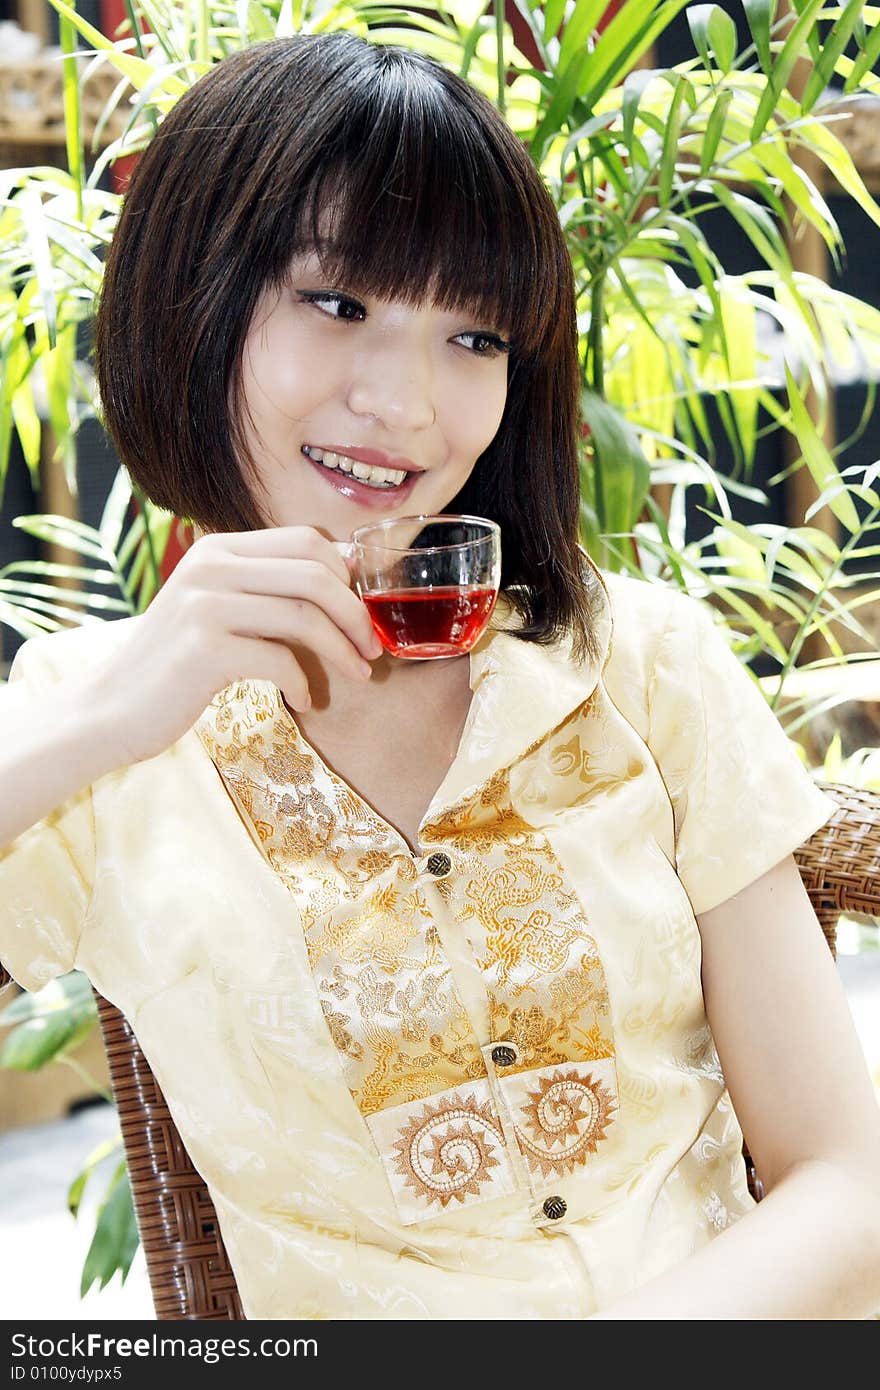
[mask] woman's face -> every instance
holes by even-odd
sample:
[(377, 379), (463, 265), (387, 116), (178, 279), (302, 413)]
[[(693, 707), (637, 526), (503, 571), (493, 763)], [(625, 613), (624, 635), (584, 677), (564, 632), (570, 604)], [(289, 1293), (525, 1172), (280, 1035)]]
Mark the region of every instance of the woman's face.
[[(479, 322), (467, 313), (353, 296), (342, 284), (327, 284), (315, 255), (295, 259), (286, 287), (263, 294), (253, 317), (243, 353), (244, 434), (266, 493), (255, 500), (274, 525), (313, 525), (330, 539), (347, 540), (355, 527), (392, 516), (439, 513), (458, 493), (500, 426), (507, 394), (507, 345), (493, 323)], [(372, 464), (395, 470), (391, 487), (375, 488), (376, 475), (358, 479)], [(398, 487), (400, 469), (409, 474)]]

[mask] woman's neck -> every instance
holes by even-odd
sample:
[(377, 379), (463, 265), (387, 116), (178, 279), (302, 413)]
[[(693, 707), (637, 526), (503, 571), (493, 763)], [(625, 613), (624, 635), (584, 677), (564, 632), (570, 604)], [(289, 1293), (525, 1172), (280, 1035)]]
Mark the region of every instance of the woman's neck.
[(381, 721), (388, 738), (393, 738), (396, 724), (401, 721), (409, 727), (415, 715), (429, 733), (432, 716), (470, 695), (470, 660), (468, 655), (438, 660), (415, 661), (396, 658), (387, 653), (372, 662), (373, 674), (368, 683), (349, 678), (314, 653), (293, 649), (308, 682), (313, 705), (305, 712), (296, 712), (296, 722), (308, 737), (308, 728), (343, 731), (356, 737), (366, 724), (373, 728)]

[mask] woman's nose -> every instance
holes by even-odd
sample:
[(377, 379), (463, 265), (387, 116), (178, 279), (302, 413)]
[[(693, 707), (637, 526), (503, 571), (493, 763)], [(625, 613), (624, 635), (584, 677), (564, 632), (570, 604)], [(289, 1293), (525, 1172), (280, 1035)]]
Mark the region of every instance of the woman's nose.
[(430, 427), (436, 419), (433, 374), (428, 355), (409, 345), (400, 344), (392, 348), (378, 349), (365, 355), (358, 364), (349, 388), (348, 406), (355, 415), (371, 415), (397, 431), (416, 431)]

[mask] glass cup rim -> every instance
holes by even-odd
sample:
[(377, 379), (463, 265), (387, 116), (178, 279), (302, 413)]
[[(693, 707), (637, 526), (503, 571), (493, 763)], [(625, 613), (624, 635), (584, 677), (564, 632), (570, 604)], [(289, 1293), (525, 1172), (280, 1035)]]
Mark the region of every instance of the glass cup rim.
[[(398, 554), (429, 554), (480, 545), (500, 535), (500, 525), (491, 519), (468, 514), (422, 514), (392, 518), (376, 523), (370, 523), (355, 529), (350, 538), (350, 544), (362, 550), (380, 550)], [(361, 532), (380, 530), (405, 521), (422, 521), (426, 522), (449, 521), (463, 521), (476, 523), (487, 528), (487, 534), (471, 540), (444, 545), (420, 547), (416, 550), (411, 547), (395, 547), (385, 544), (370, 544), (356, 539)]]

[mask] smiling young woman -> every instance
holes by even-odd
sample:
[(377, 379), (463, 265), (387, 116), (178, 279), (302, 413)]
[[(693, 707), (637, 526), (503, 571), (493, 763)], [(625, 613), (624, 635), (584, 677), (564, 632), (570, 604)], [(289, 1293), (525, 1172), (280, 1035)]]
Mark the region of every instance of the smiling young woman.
[[(214, 1205), (249, 1318), (494, 1319), (862, 1317), (880, 1303), (880, 1118), (842, 993), (791, 853), (834, 813), (703, 605), (666, 586), (599, 571), (578, 545), (578, 350), (572, 265), (552, 202), (524, 149), (485, 99), (431, 60), (339, 33), (264, 43), (219, 63), (173, 108), (140, 162), (110, 251), (97, 328), (97, 371), (107, 425), (131, 474), (153, 500), (194, 521), (202, 533), (143, 616), (33, 638), (21, 648), (0, 704), (0, 958), (27, 989), (77, 966), (130, 1019)], [(351, 531), (378, 514), (482, 515), (502, 530), (501, 592), (490, 626), (466, 657), (406, 664), (380, 652), (342, 553)], [(769, 1195), (756, 1207), (741, 1158), (744, 1129)]]
[[(576, 442), (580, 384), (573, 271), (553, 201), (521, 144), (488, 101), (430, 59), (338, 33), (257, 45), (222, 62), (178, 103), (141, 158), (108, 258), (96, 329), (96, 366), (105, 422), (132, 477), (155, 501), (209, 533), (264, 527), (277, 494), (267, 495), (248, 422), (246, 343), (266, 368), (257, 322), (307, 354), (309, 343), (338, 366), (354, 355), (362, 376), (349, 380), (350, 395), (313, 421), (320, 437), (281, 441), (278, 465), (291, 470), (303, 444), (356, 446), (438, 467), (432, 479), (416, 480), (398, 500), (405, 510), (462, 512), (497, 519), (505, 538), (501, 586), (524, 619), (523, 637), (545, 642), (572, 631), (580, 655), (592, 649), (593, 612), (577, 544), (580, 497)], [(281, 357), (271, 365), (280, 393), (275, 406), (293, 417), (317, 406), (300, 374)], [(411, 398), (382, 400), (382, 379), (410, 356)], [(424, 427), (428, 385), (442, 388), (439, 425)], [(352, 508), (334, 511), (346, 541), (357, 519)], [(283, 488), (285, 515), (303, 518)]]

